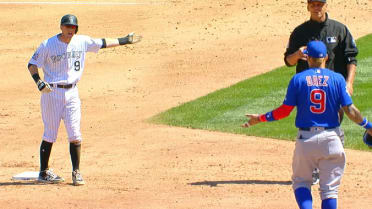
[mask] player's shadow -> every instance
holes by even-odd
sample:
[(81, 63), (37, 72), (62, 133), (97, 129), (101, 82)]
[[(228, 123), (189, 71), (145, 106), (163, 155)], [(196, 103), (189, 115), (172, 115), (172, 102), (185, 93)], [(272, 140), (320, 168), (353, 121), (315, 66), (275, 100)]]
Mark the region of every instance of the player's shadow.
[(8, 182), (0, 182), (0, 187), (7, 186), (11, 186), (26, 185), (40, 185), (40, 183), (36, 181), (10, 181)]
[(0, 187), (13, 186), (35, 186), (50, 185), (61, 186), (72, 185), (72, 183), (65, 183), (51, 184), (39, 182), (37, 180), (33, 181), (34, 180), (30, 180), (28, 181), (14, 181), (4, 182), (0, 182)]
[(214, 187), (219, 185), (220, 184), (248, 184), (246, 185), (256, 184), (275, 185), (290, 185), (293, 183), (290, 181), (278, 181), (260, 180), (232, 180), (230, 181), (206, 181), (189, 183), (189, 185), (198, 186), (206, 185), (209, 186)]

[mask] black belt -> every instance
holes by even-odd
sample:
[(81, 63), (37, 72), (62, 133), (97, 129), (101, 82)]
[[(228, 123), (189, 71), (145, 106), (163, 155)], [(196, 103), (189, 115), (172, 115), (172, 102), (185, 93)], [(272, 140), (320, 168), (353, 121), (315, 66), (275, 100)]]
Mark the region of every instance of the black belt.
[(304, 131), (318, 131), (325, 130), (334, 129), (338, 127), (308, 127), (306, 128), (299, 128), (299, 130)]
[(68, 89), (73, 87), (77, 84), (68, 84), (64, 85), (60, 84), (49, 84), (54, 87)]

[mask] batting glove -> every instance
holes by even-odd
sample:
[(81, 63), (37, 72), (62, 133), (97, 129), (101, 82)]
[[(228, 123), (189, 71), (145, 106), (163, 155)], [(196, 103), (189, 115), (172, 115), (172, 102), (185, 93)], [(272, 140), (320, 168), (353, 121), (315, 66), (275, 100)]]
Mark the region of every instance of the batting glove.
[(120, 38), (118, 38), (119, 44), (120, 45), (132, 44), (140, 42), (142, 40), (142, 36), (140, 35), (138, 35), (133, 32), (129, 33), (127, 36)]
[(40, 79), (41, 80), (36, 81), (38, 82), (36, 83), (39, 90), (40, 91), (43, 93), (48, 93), (52, 92), (52, 89), (49, 84)]

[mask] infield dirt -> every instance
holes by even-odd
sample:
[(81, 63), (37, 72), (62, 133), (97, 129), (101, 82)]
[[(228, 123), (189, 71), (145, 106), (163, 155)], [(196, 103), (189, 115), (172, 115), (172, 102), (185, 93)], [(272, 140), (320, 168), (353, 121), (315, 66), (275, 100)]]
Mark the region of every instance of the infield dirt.
[[(176, 0), (172, 1), (131, 1), (144, 4), (129, 5), (25, 4), (0, 4), (1, 75), (0, 94), (0, 208), (70, 208), (187, 209), (247, 208), (252, 209), (285, 209), (297, 207), (290, 183), (293, 142), (150, 124), (145, 120), (170, 108), (283, 65), (283, 54), (290, 34), (294, 27), (308, 19), (305, 0), (285, 0), (281, 1), (263, 0), (202, 0)], [(59, 25), (60, 18), (67, 13), (75, 14), (79, 20), (79, 33), (98, 38), (108, 37), (117, 38), (133, 31), (143, 35), (143, 41), (135, 45), (102, 50), (97, 54), (88, 54), (83, 78), (78, 85), (82, 103), (82, 126), (83, 140), (81, 169), (87, 184), (81, 187), (71, 186), (71, 165), (64, 125), (62, 125), (50, 159), (50, 167), (66, 179), (65, 183), (57, 185), (44, 185), (10, 180), (13, 175), (25, 171), (37, 171), (39, 167), (39, 149), (43, 128), (40, 111), (40, 95), (27, 69), (27, 64), (34, 51), (42, 41), (60, 32)], [(340, 190), (339, 208), (350, 209), (371, 209), (372, 153), (347, 150), (347, 166)], [(343, 1), (329, 0), (329, 17), (346, 24), (356, 39), (371, 32), (372, 0), (355, 0)], [(317, 185), (312, 188), (315, 209), (320, 207)]]

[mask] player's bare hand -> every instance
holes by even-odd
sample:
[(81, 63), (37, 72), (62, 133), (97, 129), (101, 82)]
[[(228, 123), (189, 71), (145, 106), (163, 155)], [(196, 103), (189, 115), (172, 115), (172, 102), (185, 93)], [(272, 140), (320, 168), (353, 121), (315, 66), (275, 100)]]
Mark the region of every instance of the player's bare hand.
[(52, 92), (52, 89), (49, 84), (40, 79), (37, 83), (36, 83), (39, 90), (40, 91), (43, 93), (48, 93)]
[(259, 118), (259, 115), (257, 114), (246, 114), (245, 116), (249, 118), (248, 122), (245, 123), (241, 126), (245, 128), (248, 127), (255, 125), (261, 122)]
[(306, 46), (301, 46), (303, 47), (300, 47), (297, 53), (299, 57), (299, 59), (307, 61), (307, 54), (305, 54), (306, 48)]

